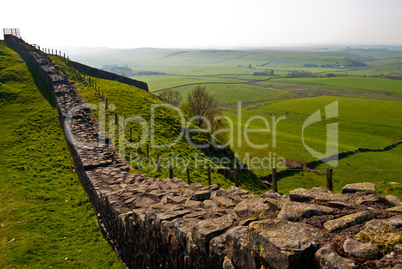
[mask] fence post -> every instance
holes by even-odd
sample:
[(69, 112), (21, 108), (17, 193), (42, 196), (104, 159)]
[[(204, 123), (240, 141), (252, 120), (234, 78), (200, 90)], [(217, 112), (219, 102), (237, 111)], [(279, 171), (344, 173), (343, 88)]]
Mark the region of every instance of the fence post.
[(212, 185), (211, 182), (211, 169), (209, 164), (207, 167), (208, 180), (208, 184), (209, 186)]
[(235, 186), (238, 187), (239, 185), (239, 181), (238, 183), (239, 179), (239, 175), (238, 168), (237, 165), (234, 169), (235, 177)]
[(147, 154), (147, 158), (149, 158), (149, 143), (147, 143), (146, 146)]
[(189, 186), (191, 184), (190, 177), (189, 168), (190, 167), (186, 166), (187, 179)]
[(157, 170), (158, 172), (160, 167), (159, 164), (160, 153), (157, 153)]
[(272, 182), (273, 190), (276, 194), (278, 192), (277, 183), (277, 178), (276, 169), (274, 166), (272, 169)]
[(327, 188), (328, 190), (333, 191), (333, 169), (331, 168), (327, 168), (326, 170), (327, 184)]
[(172, 179), (173, 177), (173, 167), (171, 164), (169, 167), (169, 178)]

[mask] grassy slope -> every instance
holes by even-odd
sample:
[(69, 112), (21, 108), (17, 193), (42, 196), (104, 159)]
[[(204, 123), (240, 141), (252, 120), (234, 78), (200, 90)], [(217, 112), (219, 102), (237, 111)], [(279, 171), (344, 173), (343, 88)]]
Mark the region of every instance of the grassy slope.
[[(251, 116), (262, 115), (272, 124), (271, 116), (286, 115), (287, 119), (279, 123), (277, 147), (273, 150), (271, 133), (250, 135), (250, 140), (256, 144), (268, 143), (271, 148), (260, 150), (249, 148), (242, 137), (242, 147), (233, 149), (243, 155), (248, 152), (251, 156), (266, 157), (269, 152), (292, 159), (310, 161), (314, 159), (304, 148), (301, 141), (301, 127), (305, 119), (315, 111), (334, 101), (339, 100), (340, 151), (352, 150), (361, 147), (379, 148), (391, 144), (395, 138), (401, 138), (400, 101), (383, 99), (397, 99), (401, 97), (401, 82), (395, 80), (359, 77), (313, 78), (292, 79), (288, 78), (270, 79), (266, 81), (244, 84), (244, 81), (255, 81), (262, 77), (253, 77), (252, 72), (274, 69), (276, 75), (285, 75), (292, 70), (301, 70), (324, 74), (328, 73), (362, 75), (392, 74), (401, 70), (401, 58), (375, 60), (372, 56), (398, 56), (389, 53), (385, 55), (383, 51), (364, 50), (360, 51), (350, 50), (346, 53), (339, 52), (303, 53), (285, 52), (281, 53), (265, 52), (260, 53), (223, 51), (198, 51), (171, 55), (163, 58), (163, 50), (157, 50), (157, 55), (153, 58), (154, 49), (135, 54), (117, 53), (109, 64), (120, 64), (121, 60), (135, 70), (150, 70), (174, 74), (167, 76), (147, 76), (139, 78), (149, 83), (151, 91), (192, 83), (197, 83), (205, 85), (207, 89), (216, 95), (220, 103), (225, 105), (225, 114), (234, 120), (234, 129), (238, 126), (235, 104), (239, 101), (243, 101), (243, 125)], [(338, 169), (349, 170), (344, 172), (335, 172), (335, 188), (338, 192), (343, 184), (360, 181), (400, 181), (397, 170), (400, 166), (400, 157), (395, 149), (388, 152), (373, 154), (363, 153), (341, 160)], [(325, 186), (325, 176), (306, 172), (302, 176), (297, 173), (293, 176), (282, 179), (279, 185), (280, 191), (286, 192), (298, 186)], [(325, 150), (325, 122), (310, 127), (306, 131), (308, 145), (321, 152)], [(369, 65), (360, 69), (306, 68), (302, 66), (307, 63), (314, 63), (319, 65), (336, 63), (345, 57), (364, 62)], [(350, 165), (365, 167), (369, 170), (389, 169), (375, 161), (378, 157), (387, 161), (387, 167), (393, 167), (392, 171), (384, 172), (379, 176), (377, 172), (364, 171), (352, 173)], [(195, 86), (182, 86), (177, 88), (185, 95)], [(256, 121), (252, 122), (252, 128), (262, 128), (262, 122)], [(268, 170), (254, 171), (259, 175), (267, 174)], [(203, 84), (203, 83), (220, 81), (221, 84)], [(240, 84), (223, 84), (226, 82), (236, 82)], [(253, 69), (247, 68), (250, 63)], [(391, 187), (384, 190), (398, 188)]]
[[(157, 171), (155, 165), (148, 166), (149, 163), (146, 157), (146, 144), (142, 142), (142, 148), (138, 150), (127, 144), (125, 157), (137, 171), (147, 173), (149, 176), (162, 178), (168, 176), (168, 165), (173, 164), (175, 176), (186, 180), (187, 178), (185, 167), (190, 159), (189, 165), (192, 183), (200, 183), (204, 185), (208, 185), (207, 176), (207, 171), (204, 165), (209, 164), (213, 167), (221, 167), (220, 163), (214, 163), (209, 160), (214, 157), (222, 158), (234, 156), (230, 150), (228, 154), (218, 154), (210, 150), (200, 150), (190, 145), (184, 137), (172, 147), (164, 148), (156, 148), (151, 146), (151, 106), (157, 104), (163, 103), (153, 94), (128, 85), (113, 81), (96, 78), (94, 78), (108, 100), (108, 106), (114, 104), (116, 109), (112, 112), (126, 119), (131, 116), (140, 116), (148, 123), (149, 133), (149, 137), (146, 143), (150, 143), (149, 152), (150, 157), (156, 164), (158, 153), (161, 160), (161, 169)], [(171, 143), (179, 137), (180, 131), (180, 119), (178, 114), (173, 110), (164, 108), (155, 110), (154, 126), (155, 136), (155, 143), (158, 145)], [(242, 181), (241, 187), (255, 193), (260, 193), (266, 191), (266, 189), (259, 179), (247, 172), (241, 172), (241, 177), (247, 177), (247, 180)], [(227, 188), (234, 185), (234, 179), (231, 177), (225, 177), (212, 168), (211, 182), (218, 185), (223, 188)], [(101, 100), (95, 92), (94, 88), (85, 83), (78, 87), (86, 101), (96, 104)], [(67, 63), (59, 57), (52, 57), (53, 61), (58, 64), (62, 71), (67, 74), (78, 83), (79, 79), (77, 72), (65, 64)], [(133, 126), (132, 133), (133, 141), (131, 146), (136, 146), (141, 129), (139, 123), (130, 123), (126, 125), (125, 138), (129, 139), (129, 128)], [(192, 136), (192, 140), (195, 144), (199, 144), (205, 141), (210, 141), (210, 137), (207, 133), (202, 133), (197, 135)], [(106, 120), (105, 124), (111, 135), (109, 123), (114, 122), (114, 116), (107, 110)], [(121, 142), (119, 137), (121, 133), (115, 133), (115, 143), (117, 147)], [(179, 157), (172, 162), (171, 155)], [(99, 115), (97, 111), (93, 109), (95, 116)], [(226, 166), (234, 167), (228, 163)], [(137, 153), (140, 158), (135, 157)], [(110, 114), (112, 116), (109, 121)]]
[[(41, 94), (25, 64), (14, 52), (4, 46), (4, 42), (0, 40), (0, 156), (0, 236), (0, 268), (44, 267), (49, 268), (123, 268), (115, 254), (102, 235), (96, 223), (96, 216), (73, 168), (73, 164), (57, 118), (57, 112)], [(40, 90), (47, 92), (43, 85), (39, 85)]]

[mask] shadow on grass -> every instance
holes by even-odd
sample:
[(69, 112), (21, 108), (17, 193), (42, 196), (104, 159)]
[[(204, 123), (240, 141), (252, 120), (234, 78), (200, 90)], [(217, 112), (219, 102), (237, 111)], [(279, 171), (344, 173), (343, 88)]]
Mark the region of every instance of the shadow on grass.
[(42, 95), (49, 103), (53, 108), (56, 108), (56, 103), (52, 92), (48, 85), (45, 82), (39, 73), (34, 67), (31, 62), (24, 58), (24, 61), (26, 64), (30, 73), (31, 73), (33, 79), (36, 86), (39, 90)]
[(29, 72), (30, 72), (36, 86), (39, 90), (43, 97), (48, 101), (50, 105), (54, 108), (56, 107), (56, 103), (52, 92), (48, 85), (47, 85), (38, 71), (29, 60), (20, 53), (19, 52), (16, 48), (12, 46), (7, 46), (11, 49), (16, 52), (25, 63), (28, 68)]

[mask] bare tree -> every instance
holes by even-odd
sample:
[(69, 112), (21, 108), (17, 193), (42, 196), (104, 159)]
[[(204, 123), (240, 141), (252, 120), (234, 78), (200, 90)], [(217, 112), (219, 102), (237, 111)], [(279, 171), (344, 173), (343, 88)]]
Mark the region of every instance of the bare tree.
[(180, 91), (169, 89), (162, 91), (160, 95), (159, 96), (160, 99), (165, 102), (175, 106), (179, 106), (180, 102), (182, 97)]
[(216, 98), (207, 91), (205, 87), (198, 85), (195, 89), (188, 94), (187, 99), (188, 107), (191, 117), (198, 116), (200, 117), (195, 121), (199, 127), (203, 127), (205, 119), (212, 120), (216, 113), (218, 108)]
[[(198, 126), (203, 129), (210, 128), (210, 133), (213, 134), (217, 130), (227, 127), (227, 122), (224, 120), (222, 120), (223, 114), (223, 109), (218, 106), (216, 98), (206, 90), (206, 88), (199, 85), (194, 89), (190, 92), (187, 97), (187, 102), (181, 104), (180, 107), (181, 111), (189, 118), (198, 117), (192, 121)], [(224, 132), (220, 132), (216, 137), (222, 141), (225, 141), (228, 135)], [(206, 123), (208, 120), (211, 125), (208, 127)]]

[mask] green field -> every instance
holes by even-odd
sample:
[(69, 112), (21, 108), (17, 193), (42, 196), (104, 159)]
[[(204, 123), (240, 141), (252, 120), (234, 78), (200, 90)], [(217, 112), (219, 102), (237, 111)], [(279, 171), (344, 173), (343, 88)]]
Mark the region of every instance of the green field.
[(97, 224), (96, 216), (74, 170), (72, 160), (57, 117), (57, 112), (49, 90), (38, 80), (36, 75), (32, 76), (25, 64), (13, 51), (4, 46), (4, 42), (0, 41), (0, 175), (0, 268), (123, 268), (116, 255), (102, 235)]
[[(127, 65), (134, 71), (157, 71), (168, 75), (134, 77), (148, 83), (151, 91), (157, 95), (162, 89), (171, 88), (179, 90), (184, 97), (197, 85), (203, 85), (216, 96), (226, 115), (232, 122), (233, 137), (230, 150), (225, 153), (196, 149), (183, 140), (171, 148), (162, 149), (150, 148), (149, 155), (167, 159), (173, 155), (184, 161), (189, 160), (191, 181), (208, 185), (205, 164), (220, 168), (211, 158), (237, 155), (242, 162), (251, 161), (250, 170), (240, 172), (241, 188), (260, 194), (268, 190), (256, 176), (265, 176), (284, 159), (305, 162), (317, 160), (303, 145), (303, 141), (317, 152), (325, 153), (327, 124), (339, 123), (338, 148), (339, 152), (361, 148), (380, 149), (402, 139), (402, 80), (381, 78), (384, 74), (396, 78), (401, 75), (402, 62), (400, 52), (377, 50), (285, 51), (268, 51), (168, 50), (145, 48), (130, 50), (109, 50), (80, 56), (83, 62), (99, 67), (108, 64)], [(51, 94), (35, 73), (31, 74), (20, 58), (0, 41), (0, 152), (2, 157), (0, 164), (0, 268), (41, 268), (123, 268), (96, 224), (96, 216), (79, 182), (57, 118), (57, 114)], [(342, 158), (334, 169), (334, 191), (339, 193), (345, 184), (357, 182), (384, 182), (376, 187), (380, 195), (393, 194), (402, 199), (402, 145), (386, 151), (359, 153)], [(150, 123), (150, 106), (162, 103), (155, 95), (127, 85), (94, 77), (108, 101), (109, 109), (106, 113), (105, 126), (118, 148), (129, 136), (129, 127), (133, 128), (133, 144), (137, 143), (141, 128), (138, 122), (126, 123), (126, 129), (114, 131), (114, 113), (125, 119), (135, 114)], [(294, 170), (290, 175), (279, 179), (278, 186), (280, 194), (296, 188), (326, 187), (325, 170), (329, 165), (324, 163), (318, 165), (311, 171)], [(154, 123), (156, 144), (168, 143), (178, 136), (180, 119), (174, 111), (164, 108), (157, 111)], [(154, 165), (143, 167), (134, 161), (133, 168), (156, 178), (167, 177), (166, 160), (158, 171)], [(305, 67), (304, 64), (331, 65), (344, 61), (345, 57), (367, 64), (358, 68)], [(85, 83), (78, 87), (86, 101), (98, 105), (101, 98), (94, 88)], [(82, 75), (66, 65), (65, 60), (52, 56), (62, 71), (77, 83), (82, 81)], [(224, 176), (212, 169), (212, 183), (227, 188), (234, 184), (233, 177)], [(129, 162), (131, 153), (145, 159), (147, 139), (139, 149), (127, 147), (124, 155)], [(326, 120), (324, 108), (337, 100), (339, 109), (336, 118)], [(317, 110), (321, 111), (322, 120), (308, 126), (301, 137), (304, 122)], [(287, 78), (288, 73), (295, 71), (310, 71), (316, 77), (298, 78)], [(193, 141), (199, 143), (212, 142), (208, 133), (200, 133), (192, 136)], [(269, 132), (249, 133), (247, 140), (243, 130), (250, 119), (248, 129), (269, 129)], [(186, 179), (186, 174), (182, 163), (175, 166), (175, 176)], [(253, 72), (258, 72), (273, 69), (276, 76), (253, 76)], [(269, 157), (266, 167), (256, 168), (259, 164), (252, 161)], [(99, 110), (93, 109), (94, 115), (99, 118)], [(267, 145), (258, 149), (253, 145)], [(337, 77), (325, 77), (333, 73)], [(198, 164), (193, 156), (201, 160)]]
[[(180, 115), (174, 110), (169, 108), (155, 108), (152, 119), (152, 105), (159, 105), (163, 103), (153, 94), (129, 85), (104, 79), (93, 78), (102, 90), (104, 97), (107, 98), (108, 107), (114, 106), (113, 112), (106, 110), (106, 120), (103, 124), (108, 131), (118, 149), (121, 145), (124, 151), (120, 151), (127, 161), (136, 171), (145, 173), (155, 178), (164, 178), (168, 176), (168, 167), (171, 163), (174, 167), (174, 175), (187, 181), (186, 166), (189, 166), (191, 182), (208, 185), (207, 166), (212, 166), (211, 180), (212, 184), (218, 184), (224, 188), (228, 188), (234, 184), (234, 178), (217, 173), (216, 169), (224, 167), (233, 167), (234, 152), (229, 150), (224, 153), (217, 153), (211, 147), (203, 149), (196, 148), (189, 143), (185, 136), (176, 143), (174, 141), (182, 134), (181, 124), (187, 123), (181, 121)], [(261, 193), (268, 190), (251, 171), (241, 171), (242, 175), (248, 178), (241, 187), (254, 193)], [(101, 98), (94, 88), (85, 83), (77, 87), (84, 98), (88, 103), (99, 104)], [(67, 65), (64, 59), (52, 56), (52, 58), (65, 73), (78, 84), (82, 79), (75, 70)], [(135, 121), (127, 123), (124, 132), (122, 123), (115, 127), (115, 113), (124, 120), (132, 116), (139, 116), (144, 123), (146, 123), (147, 129)], [(206, 142), (212, 144), (210, 134), (203, 131), (190, 136), (192, 141), (196, 146)], [(148, 138), (141, 141), (141, 148), (137, 148), (139, 135), (143, 140), (147, 133)], [(158, 155), (161, 161), (159, 170), (156, 166)], [(230, 162), (224, 163), (219, 162), (224, 158), (229, 158)], [(99, 110), (93, 109), (94, 115), (99, 117)], [(130, 136), (130, 128), (132, 128), (132, 141), (128, 141)], [(165, 148), (157, 146), (174, 144)], [(155, 146), (152, 146), (152, 137), (154, 137)], [(213, 157), (219, 157), (218, 161), (214, 161)], [(154, 128), (154, 136), (150, 128)], [(148, 130), (143, 135), (142, 130)], [(196, 128), (191, 124), (189, 128)], [(147, 161), (149, 156), (152, 162)], [(149, 145), (147, 155), (147, 144)]]
[[(242, 161), (246, 156), (262, 158), (270, 156), (304, 162), (316, 160), (303, 146), (301, 134), (304, 121), (316, 111), (320, 109), (325, 119), (324, 107), (334, 101), (338, 101), (339, 113), (337, 119), (318, 122), (305, 129), (304, 141), (308, 146), (321, 153), (325, 152), (326, 140), (326, 124), (337, 122), (339, 129), (339, 152), (354, 150), (360, 148), (380, 149), (402, 139), (402, 121), (400, 117), (402, 110), (402, 80), (381, 78), (381, 76), (402, 77), (402, 63), (401, 52), (370, 49), (333, 49), (326, 51), (282, 51), (165, 50), (148, 48), (126, 51), (103, 52), (104, 60), (99, 57), (86, 57), (84, 61), (98, 67), (108, 64), (125, 65), (135, 72), (150, 71), (165, 73), (165, 75), (133, 77), (149, 84), (150, 91), (157, 94), (163, 89), (172, 88), (180, 91), (184, 97), (197, 85), (203, 85), (216, 96), (226, 114), (232, 121), (234, 126), (232, 149), (239, 154)], [(340, 160), (338, 167), (334, 168), (335, 191), (339, 191), (346, 183), (367, 181), (374, 182), (384, 181), (401, 183), (402, 158), (400, 146), (390, 151), (375, 153), (359, 153)], [(293, 175), (280, 179), (279, 190), (285, 193), (296, 187), (304, 187), (325, 186), (325, 176), (320, 172), (295, 171)], [(255, 116), (266, 118), (271, 132), (249, 134), (249, 141), (253, 144), (269, 146), (257, 149), (246, 141), (243, 131), (247, 120)], [(401, 187), (397, 185), (379, 185), (379, 193), (393, 192), (401, 198)], [(308, 71), (315, 77), (295, 78), (285, 78), (291, 71)], [(259, 119), (254, 119), (247, 127), (257, 129), (266, 128), (266, 123)], [(260, 72), (269, 69), (275, 71), (275, 76), (253, 76), (253, 72)], [(273, 140), (273, 121), (281, 117), (287, 117), (277, 124), (275, 146)], [(253, 169), (254, 173), (261, 176), (269, 173), (271, 169)], [(357, 63), (358, 65), (333, 68), (328, 66), (339, 63), (352, 64)], [(241, 122), (239, 121), (237, 105), (241, 101)], [(322, 164), (316, 169), (324, 169), (329, 166)], [(305, 67), (305, 64), (313, 64), (318, 67)], [(337, 77), (326, 77), (333, 74)]]

